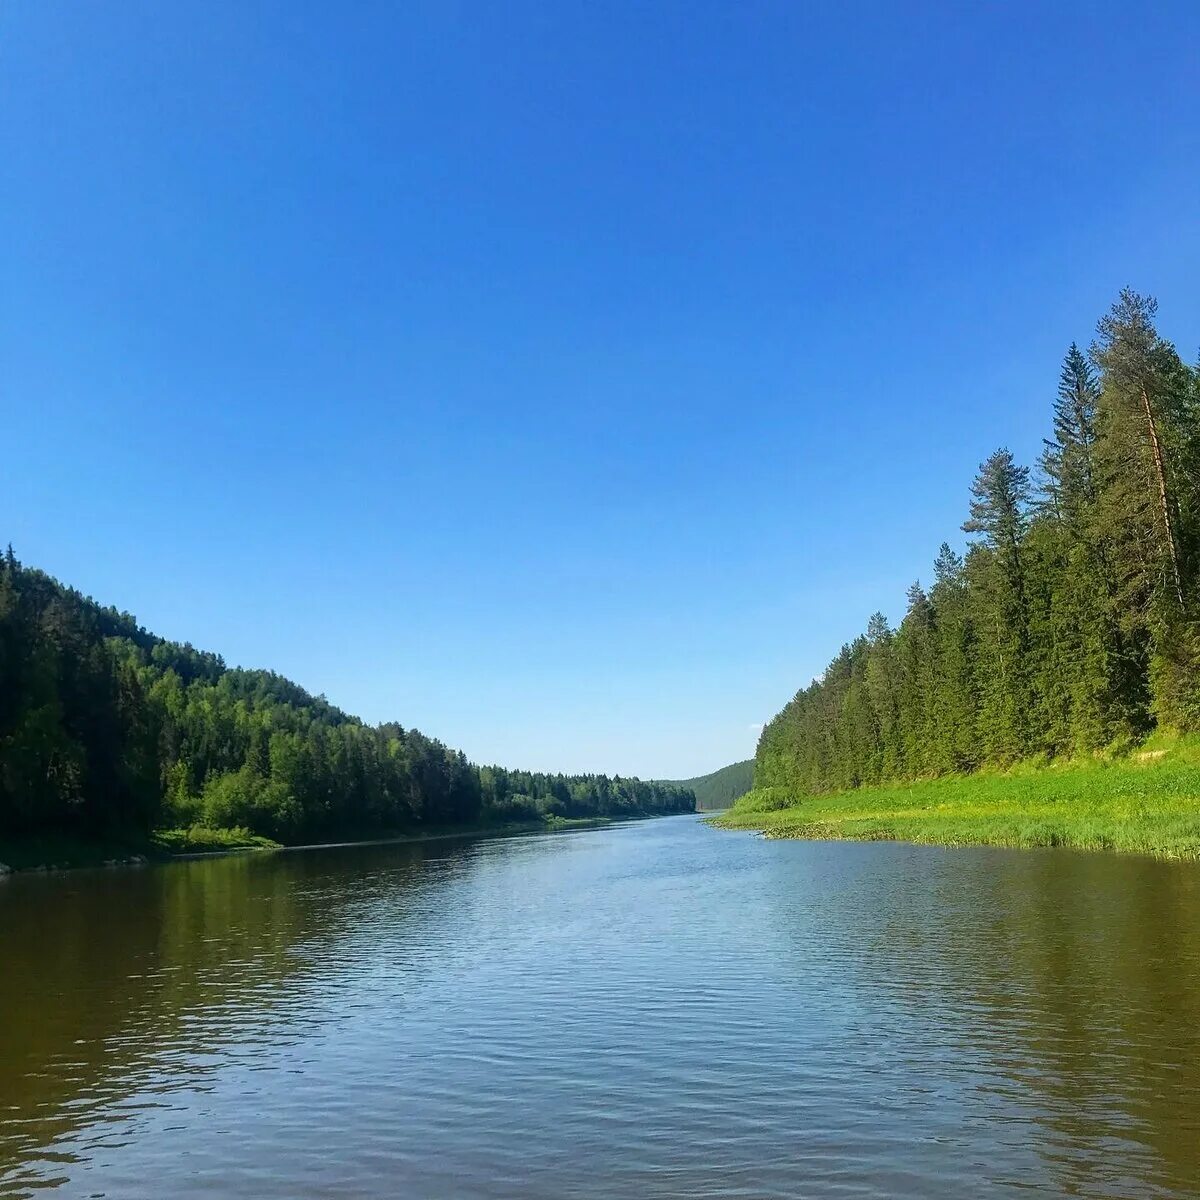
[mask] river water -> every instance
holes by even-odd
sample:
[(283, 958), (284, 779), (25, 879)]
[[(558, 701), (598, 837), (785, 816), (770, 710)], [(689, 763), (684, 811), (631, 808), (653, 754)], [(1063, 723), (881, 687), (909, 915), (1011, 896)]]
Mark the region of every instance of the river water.
[(558, 835), (343, 848), (10, 879), (0, 885), (0, 1196), (165, 1197), (545, 1198), (754, 1197), (1200, 1196), (1200, 866), (1057, 851), (951, 850), (903, 845), (787, 842), (716, 831), (689, 816)]

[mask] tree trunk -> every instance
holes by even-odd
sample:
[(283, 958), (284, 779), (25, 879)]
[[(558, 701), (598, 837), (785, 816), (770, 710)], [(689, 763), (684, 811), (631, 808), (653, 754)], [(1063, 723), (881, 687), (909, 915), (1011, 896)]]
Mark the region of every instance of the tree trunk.
[(1183, 602), (1182, 585), (1173, 525), (1171, 519), (1163, 456), (1155, 422), (1147, 390), (1143, 383), (1141, 390), (1141, 397), (1150, 435), (1159, 494), (1160, 508), (1172, 573), (1172, 578), (1178, 602), (1182, 608)]

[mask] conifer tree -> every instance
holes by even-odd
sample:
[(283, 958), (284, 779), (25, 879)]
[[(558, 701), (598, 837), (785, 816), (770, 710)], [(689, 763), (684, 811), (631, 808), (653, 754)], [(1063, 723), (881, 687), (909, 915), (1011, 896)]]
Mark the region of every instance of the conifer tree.
[(1103, 472), (1104, 504), (1100, 519), (1120, 533), (1118, 567), (1123, 587), (1122, 601), (1137, 615), (1155, 608), (1182, 607), (1184, 602), (1174, 459), (1180, 449), (1186, 371), (1173, 348), (1160, 338), (1155, 327), (1156, 301), (1124, 288), (1109, 314), (1100, 320), (1093, 355), (1102, 372), (1099, 418), (1099, 448)]
[(964, 531), (982, 535), (966, 560), (972, 611), (979, 634), (975, 666), (977, 690), (980, 698), (979, 731), (986, 753), (996, 761), (1012, 761), (1027, 752), (1031, 699), (1028, 656), (1029, 640), (1029, 615), (1022, 546), (1028, 528), (1029, 468), (1017, 465), (1010, 451), (1002, 447), (983, 462), (971, 488), (970, 518), (963, 524)]
[(1053, 439), (1046, 439), (1041, 464), (1046, 506), (1057, 518), (1069, 525), (1078, 525), (1087, 510), (1095, 502), (1095, 453), (1099, 388), (1090, 363), (1073, 341), (1064, 359), (1058, 391), (1053, 410)]
[(1021, 576), (1021, 543), (1027, 528), (1030, 493), (1028, 468), (1017, 465), (1008, 448), (1000, 448), (982, 463), (971, 487), (970, 518), (961, 526), (965, 532), (981, 534), (983, 542), (994, 552), (1016, 584)]
[(964, 559), (943, 541), (934, 565), (935, 581), (931, 594), (939, 635), (935, 651), (936, 691), (932, 707), (936, 715), (937, 740), (934, 749), (936, 768), (942, 771), (969, 771), (983, 762), (977, 734), (978, 706), (974, 667), (977, 639), (969, 608)]
[(1189, 600), (1191, 580), (1185, 553), (1195, 536), (1183, 519), (1194, 510), (1195, 481), (1186, 474), (1196, 439), (1192, 376), (1172, 346), (1160, 337), (1155, 326), (1157, 302), (1126, 288), (1098, 326), (1098, 339), (1091, 352), (1101, 371), (1097, 450), (1101, 479), (1094, 520), (1111, 548), (1113, 587), (1110, 614), (1122, 632), (1134, 670), (1147, 672), (1152, 705), (1160, 721), (1180, 728), (1200, 721), (1196, 684), (1200, 669), (1200, 639)]

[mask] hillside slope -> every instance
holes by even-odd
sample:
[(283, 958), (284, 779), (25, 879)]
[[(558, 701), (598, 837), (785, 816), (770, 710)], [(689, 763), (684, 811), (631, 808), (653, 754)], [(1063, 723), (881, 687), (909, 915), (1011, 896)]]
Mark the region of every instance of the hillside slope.
[(107, 608), (18, 561), (10, 549), (0, 560), (0, 838), (47, 834), (96, 839), (163, 828), (233, 829), (286, 842), (475, 823), (632, 816), (692, 810), (692, 792), (669, 785), (602, 775), (564, 776), (476, 767), (462, 753), (399, 723), (368, 725), (271, 671), (229, 668), (219, 656), (149, 634), (132, 616)]
[(754, 760), (745, 760), (724, 767), (707, 775), (683, 781), (668, 781), (671, 785), (695, 793), (697, 810), (710, 811), (726, 808), (753, 787)]

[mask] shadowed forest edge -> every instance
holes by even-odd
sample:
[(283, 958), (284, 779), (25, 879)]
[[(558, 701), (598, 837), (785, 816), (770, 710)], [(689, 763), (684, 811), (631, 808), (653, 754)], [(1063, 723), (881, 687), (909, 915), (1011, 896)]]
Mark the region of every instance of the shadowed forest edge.
[(98, 604), (17, 560), (11, 548), (0, 560), (0, 851), (0, 859), (18, 865), (64, 859), (74, 862), (135, 847), (170, 852), (475, 829), (542, 827), (692, 811), (696, 800), (691, 790), (674, 784), (600, 775), (568, 776), (477, 766), (439, 741), (393, 722), (371, 727), (271, 671), (228, 668), (220, 656), (153, 636), (128, 615)]

